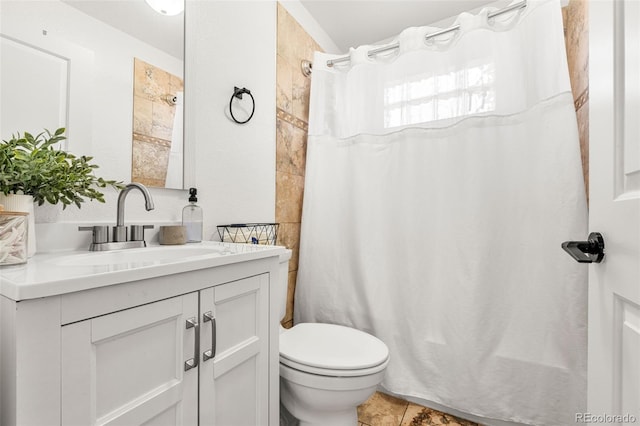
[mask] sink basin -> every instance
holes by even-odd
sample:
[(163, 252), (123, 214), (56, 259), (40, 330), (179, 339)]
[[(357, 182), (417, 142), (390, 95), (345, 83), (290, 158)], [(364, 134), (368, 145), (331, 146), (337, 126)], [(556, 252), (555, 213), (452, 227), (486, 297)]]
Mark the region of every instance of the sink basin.
[(131, 264), (156, 264), (179, 261), (202, 256), (220, 256), (233, 253), (229, 248), (214, 246), (163, 246), (100, 252), (90, 252), (78, 254), (77, 253), (56, 257), (52, 262), (59, 266), (93, 266), (108, 265)]

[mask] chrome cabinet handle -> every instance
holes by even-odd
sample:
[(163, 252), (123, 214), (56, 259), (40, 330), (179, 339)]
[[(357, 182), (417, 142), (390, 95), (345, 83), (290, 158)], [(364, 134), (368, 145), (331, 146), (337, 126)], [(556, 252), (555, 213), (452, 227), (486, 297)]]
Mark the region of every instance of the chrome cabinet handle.
[(214, 358), (216, 353), (216, 320), (211, 311), (203, 313), (203, 322), (211, 321), (212, 325), (212, 345), (211, 349), (204, 352), (203, 355), (203, 362), (208, 360)]
[(198, 367), (198, 359), (200, 347), (200, 341), (199, 324), (195, 317), (193, 317), (186, 320), (186, 329), (195, 328), (194, 351), (194, 358), (189, 359), (185, 361), (184, 366), (184, 372), (194, 368)]

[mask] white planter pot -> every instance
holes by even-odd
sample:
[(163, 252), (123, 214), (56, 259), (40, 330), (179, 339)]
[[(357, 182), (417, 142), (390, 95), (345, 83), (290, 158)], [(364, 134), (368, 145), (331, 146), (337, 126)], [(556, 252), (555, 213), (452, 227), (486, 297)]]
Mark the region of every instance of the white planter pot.
[(24, 195), (10, 194), (6, 196), (0, 193), (0, 203), (4, 206), (5, 210), (9, 211), (28, 212), (28, 257), (32, 257), (36, 252), (36, 234), (35, 230), (34, 207), (33, 197), (30, 195)]

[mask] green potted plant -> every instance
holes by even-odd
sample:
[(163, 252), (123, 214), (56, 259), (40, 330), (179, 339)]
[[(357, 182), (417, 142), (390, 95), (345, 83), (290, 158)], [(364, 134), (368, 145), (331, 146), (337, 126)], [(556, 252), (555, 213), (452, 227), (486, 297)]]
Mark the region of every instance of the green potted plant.
[[(83, 156), (76, 156), (59, 148), (56, 144), (66, 139), (64, 135), (65, 129), (61, 128), (52, 133), (47, 130), (34, 136), (27, 132), (15, 135), (0, 144), (0, 204), (4, 204), (7, 210), (26, 211), (30, 213), (30, 225), (33, 226), (33, 203), (41, 205), (46, 202), (52, 204), (62, 204), (63, 209), (72, 204), (80, 208), (82, 203), (87, 199), (105, 203), (104, 194), (98, 189), (109, 187), (120, 189), (124, 187), (122, 183), (97, 177), (94, 173), (98, 166), (91, 163), (93, 157)], [(30, 254), (35, 252), (34, 232), (30, 232)]]
[(67, 138), (63, 135), (66, 129), (61, 128), (52, 133), (46, 130), (35, 136), (29, 133), (13, 135), (11, 139), (2, 141), (0, 148), (0, 191), (6, 196), (10, 194), (30, 195), (39, 206), (45, 203), (55, 204), (62, 203), (64, 208), (73, 203), (79, 208), (85, 199), (94, 200), (104, 203), (104, 194), (97, 189), (109, 186), (119, 189), (123, 187), (122, 183), (95, 176), (94, 171), (99, 167), (91, 163), (92, 157), (74, 155), (53, 146)]

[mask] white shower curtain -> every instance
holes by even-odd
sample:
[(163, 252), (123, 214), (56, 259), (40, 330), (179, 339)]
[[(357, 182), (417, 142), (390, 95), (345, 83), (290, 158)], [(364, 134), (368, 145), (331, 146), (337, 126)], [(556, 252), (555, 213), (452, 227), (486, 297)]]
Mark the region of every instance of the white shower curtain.
[(526, 9), (487, 19), (488, 9), (478, 15), (462, 14), (458, 20), (461, 30), (425, 43), (424, 36), (435, 28), (408, 28), (398, 37), (400, 51), (369, 59), (366, 53), (373, 45), (350, 50), (350, 64), (327, 67), (326, 61), (336, 56), (317, 53), (314, 59), (305, 188), (295, 315), (296, 322), (331, 322), (356, 327), (380, 337), (390, 348), (391, 360), (382, 386), (391, 392), (441, 404), (477, 416), (540, 425), (573, 424), (575, 413), (586, 410), (586, 269), (560, 250), (561, 241), (586, 237), (587, 214), (574, 107), (568, 77), (559, 1), (529, 1)]

